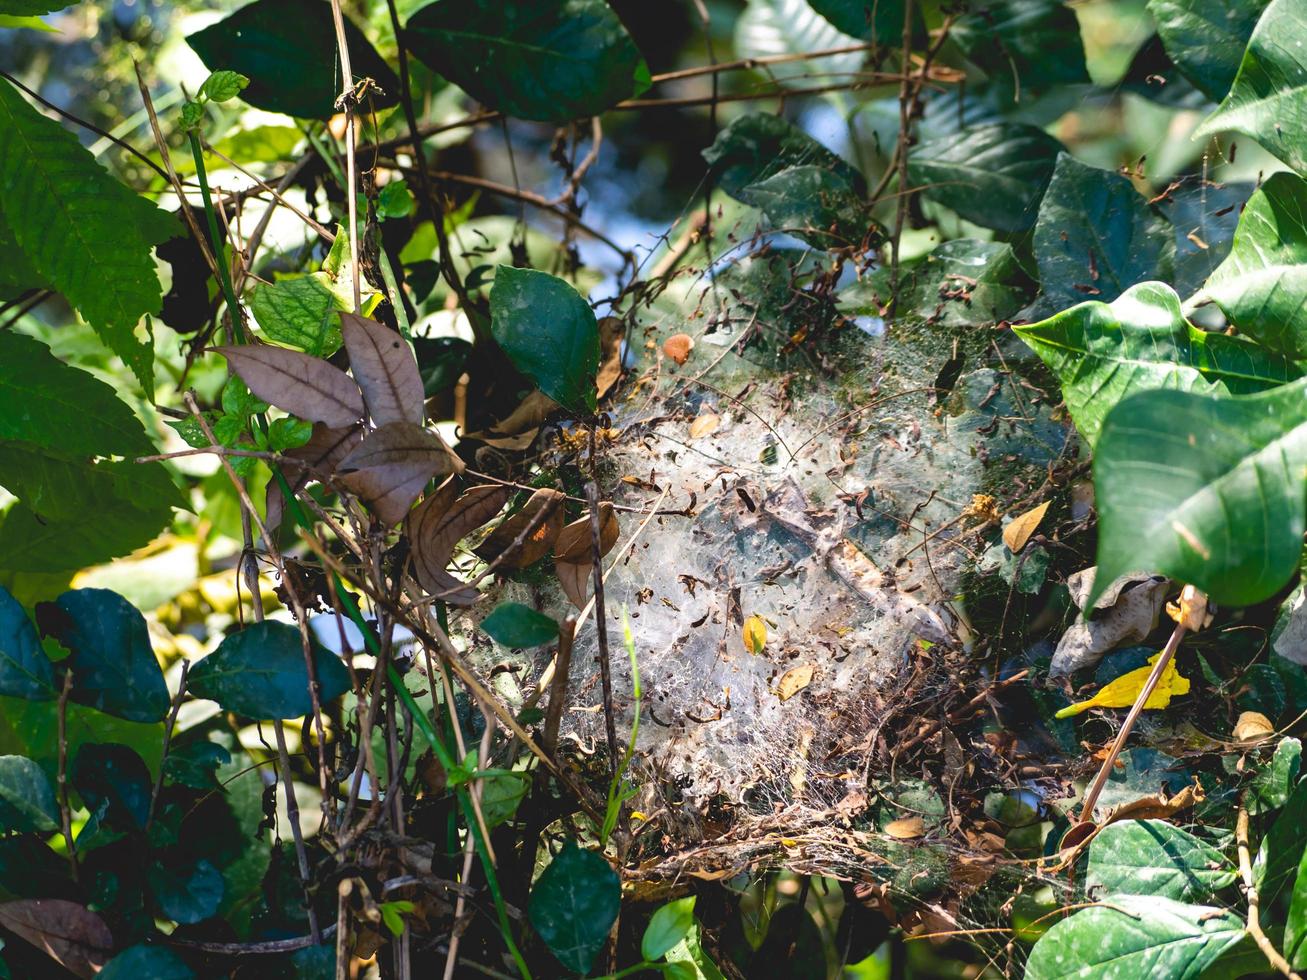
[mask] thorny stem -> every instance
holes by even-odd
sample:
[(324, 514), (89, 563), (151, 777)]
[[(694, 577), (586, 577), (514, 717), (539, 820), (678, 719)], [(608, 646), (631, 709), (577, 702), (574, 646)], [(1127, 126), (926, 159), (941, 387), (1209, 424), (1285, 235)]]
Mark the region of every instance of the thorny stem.
[(66, 724), (67, 706), (73, 682), (73, 674), (71, 668), (65, 672), (64, 679), (57, 707), (57, 736), (58, 742), (57, 781), (62, 834), (65, 840), (71, 875), (74, 882), (79, 881), (79, 872), (76, 848), (71, 829), (71, 809), (68, 798), (67, 781), (67, 739)]
[(1241, 799), (1236, 818), (1236, 836), (1239, 867), (1248, 905), (1246, 920), (1246, 930), (1272, 967), (1290, 980), (1302, 980), (1301, 975), (1294, 971), (1289, 963), (1263, 932), (1260, 921), (1260, 899), (1252, 868), (1249, 839), (1249, 815)]

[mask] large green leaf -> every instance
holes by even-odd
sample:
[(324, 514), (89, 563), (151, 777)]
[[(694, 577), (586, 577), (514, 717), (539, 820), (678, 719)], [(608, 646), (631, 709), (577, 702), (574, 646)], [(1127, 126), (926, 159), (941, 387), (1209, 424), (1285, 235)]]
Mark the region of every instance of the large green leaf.
[(715, 180), (726, 193), (736, 198), (747, 186), (759, 183), (787, 168), (801, 166), (818, 166), (832, 171), (860, 194), (865, 194), (866, 188), (860, 173), (844, 160), (782, 117), (760, 113), (752, 113), (738, 118), (720, 132), (702, 155), (712, 169)]
[[(335, 102), (342, 89), (336, 57), (336, 39), (330, 4), (322, 0), (257, 0), (216, 23), (188, 37), (187, 42), (211, 70), (235, 70), (251, 79), (240, 95), (251, 106), (304, 118), (327, 119), (336, 113)], [(396, 104), (400, 87), (397, 77), (359, 29), (345, 17), (345, 33), (355, 80), (370, 77), (378, 84), (369, 90), (366, 101), (379, 108)]]
[[(741, 58), (770, 58), (805, 54), (813, 51), (856, 46), (866, 24), (853, 36), (843, 32), (805, 0), (748, 0), (744, 10), (735, 20), (734, 40), (736, 55)], [(769, 65), (766, 70), (769, 78), (797, 87), (811, 86), (815, 83), (846, 80), (861, 67), (866, 53), (855, 50), (813, 59), (804, 58)], [(900, 5), (898, 18), (899, 24), (892, 34), (901, 34), (902, 10)]]
[(1041, 204), (1034, 232), (1033, 247), (1046, 299), (1063, 306), (1092, 298), (1110, 302), (1131, 286), (1150, 279), (1169, 280), (1174, 248), (1165, 221), (1152, 210), (1124, 176), (1084, 165), (1066, 154), (1061, 154)]
[(321, 272), (282, 280), (272, 284), (258, 283), (249, 293), (249, 303), (252, 314), (265, 335), (276, 342), (295, 347), (314, 356), (331, 356), (342, 344), (338, 312), (352, 309), (352, 301), (331, 287), (327, 273)]
[(0, 694), (34, 700), (46, 700), (55, 696), (52, 664), (42, 648), (37, 632), (20, 604), (6, 589), (0, 586)]
[(1300, 971), (1307, 969), (1307, 851), (1305, 851), (1300, 860), (1293, 883), (1287, 918), (1283, 952), (1294, 968)]
[(1148, 7), (1167, 53), (1183, 75), (1212, 100), (1219, 101), (1225, 96), (1236, 76), (1250, 36), (1268, 0), (1148, 0)]
[(141, 944), (128, 948), (109, 961), (97, 976), (97, 980), (165, 980), (194, 980), (195, 974), (180, 956), (165, 946)]
[[(1280, 740), (1270, 760), (1260, 765), (1247, 786), (1245, 800), (1248, 811), (1254, 816), (1272, 812), (1283, 806), (1291, 795), (1300, 775), (1302, 758), (1302, 744), (1299, 738), (1285, 737)], [(1245, 673), (1245, 685), (1249, 676)]]
[(166, 523), (170, 507), (186, 505), (161, 464), (137, 464), (132, 460), (98, 464), (52, 449), (40, 448), (29, 443), (0, 440), (0, 483), (34, 511), (51, 520), (86, 520), (91, 513), (101, 520), (111, 520), (116, 511), (130, 509), (152, 510), (160, 518), (152, 531), (157, 532)]
[[(189, 676), (188, 688), (195, 696), (215, 700), (224, 709), (256, 719), (269, 720), (298, 717), (309, 714), (312, 709), (308, 671), (299, 630), (286, 622), (266, 621), (227, 635), (215, 651), (196, 663)], [(320, 702), (326, 704), (351, 688), (349, 673), (339, 659), (315, 643), (312, 648)]]
[(1036, 943), (1026, 964), (1025, 980), (1098, 980), (1154, 977), (1169, 980), (1194, 980), (1223, 956), (1228, 954), (1245, 938), (1244, 921), (1234, 913), (1218, 907), (1188, 905), (1162, 896), (1112, 895), (1100, 899), (1104, 905), (1080, 910), (1053, 925)]
[(117, 743), (94, 743), (83, 746), (76, 755), (71, 771), (72, 783), (90, 811), (94, 813), (100, 811), (101, 825), (125, 831), (143, 830), (149, 818), (152, 778), (144, 760), (129, 746)]
[(1090, 847), (1086, 884), (1089, 894), (1096, 897), (1113, 894), (1152, 895), (1180, 901), (1205, 901), (1237, 879), (1237, 871), (1219, 851), (1192, 835), (1162, 820), (1128, 820), (1107, 825), (1094, 839)]
[(1297, 571), (1304, 529), (1304, 469), (1307, 465), (1307, 378), (1263, 392), (1231, 396), (1165, 390), (1144, 392), (1123, 400), (1106, 416), (1096, 448), (1094, 473), (1099, 520), (1098, 569), (1090, 605), (1117, 576), (1139, 569), (1161, 573), (1206, 591), (1216, 603), (1241, 606), (1271, 597)]
[(222, 902), (225, 889), (224, 878), (208, 860), (201, 860), (192, 867), (182, 870), (163, 862), (156, 862), (149, 867), (147, 878), (154, 899), (165, 916), (179, 923), (192, 925), (216, 914)]
[(497, 642), (506, 647), (523, 648), (533, 647), (558, 640), (558, 623), (548, 616), (520, 603), (506, 602), (499, 605), (481, 622), (480, 628)]
[(872, 217), (867, 201), (847, 181), (830, 169), (811, 164), (786, 168), (760, 181), (744, 187), (737, 196), (742, 201), (763, 211), (776, 228), (793, 234), (818, 247), (829, 248), (874, 246), (882, 238), (879, 227)]
[(133, 331), (143, 315), (159, 312), (161, 291), (150, 247), (172, 235), (177, 227), (166, 214), (110, 176), (69, 131), (34, 109), (8, 81), (0, 84), (0, 127), (7, 135), (0, 143), (0, 211), (29, 263), (83, 315), (107, 345), (129, 365), (149, 397), (153, 398), (153, 346), (136, 338)]
[(950, 35), (971, 61), (996, 80), (1011, 85), (1014, 96), (1020, 97), (1047, 90), (1054, 86), (1089, 82), (1083, 42), (1074, 10), (1061, 0), (981, 0), (969, 5), (969, 9), (951, 26)]
[(573, 412), (593, 411), (597, 403), (596, 376), (599, 360), (599, 337), (596, 317), (582, 296), (568, 282), (543, 272), (498, 265), (490, 294), (491, 330), (495, 340), (518, 370), (533, 380), (547, 396)]
[(1289, 172), (1274, 173), (1248, 200), (1238, 224), (1229, 256), (1212, 274), (1205, 287), (1205, 294), (1217, 302), (1231, 322), (1240, 330), (1270, 348), (1300, 358), (1307, 358), (1307, 180)]
[(59, 812), (50, 783), (40, 766), (31, 759), (17, 755), (2, 755), (0, 759), (0, 824), (6, 831), (29, 832), (43, 832), (57, 829), (59, 825)]
[(620, 908), (621, 891), (619, 877), (599, 854), (578, 847), (574, 841), (569, 839), (537, 881), (530, 895), (529, 916), (532, 925), (558, 960), (567, 968), (581, 974), (587, 974), (597, 953), (602, 949)]
[[(51, 779), (56, 777), (59, 751), (59, 729), (57, 700), (34, 701), (0, 696), (0, 753), (21, 754), (36, 760)], [(74, 759), (87, 744), (112, 742), (129, 745), (145, 760), (152, 773), (157, 773), (161, 763), (163, 724), (130, 722), (75, 703), (69, 703), (66, 712), (66, 732), (67, 758)]]
[(1307, 860), (1307, 836), (1302, 832), (1307, 823), (1307, 782), (1300, 782), (1261, 841), (1254, 863), (1254, 883), (1258, 889), (1262, 909), (1272, 909), (1285, 888), (1292, 885), (1296, 892), (1298, 887), (1295, 878), (1301, 863)]
[(9, 16), (34, 16), (62, 10), (69, 5), (59, 0), (0, 0), (0, 13)]
[(904, 0), (808, 0), (808, 5), (842, 33), (857, 38), (864, 38), (877, 45), (900, 45), (903, 32), (904, 10)]
[[(20, 501), (12, 505), (0, 518), (0, 568), (22, 572), (61, 572), (79, 569), (127, 554), (149, 542), (168, 525), (171, 513), (168, 503), (155, 500), (139, 501), (139, 507), (114, 496), (70, 520), (50, 520)], [(134, 463), (97, 464), (96, 469), (132, 467)]]
[(491, 108), (522, 119), (560, 123), (597, 114), (649, 87), (650, 76), (642, 56), (613, 10), (602, 0), (557, 0), (548, 4), (527, 0), (439, 0), (422, 8), (409, 19), (403, 41), (420, 60)]
[(1174, 231), (1175, 252), (1173, 284), (1178, 294), (1187, 297), (1196, 292), (1227, 257), (1230, 252), (1242, 209), (1253, 191), (1252, 183), (1240, 182), (1217, 184), (1199, 179), (1184, 182), (1159, 203), (1159, 209), (1171, 223)]
[(1081, 434), (1092, 447), (1110, 409), (1129, 394), (1161, 388), (1203, 392), (1240, 393), (1259, 391), (1297, 377), (1302, 373), (1291, 359), (1272, 354), (1242, 338), (1203, 332), (1190, 325), (1182, 314), (1179, 298), (1166, 284), (1149, 282), (1132, 287), (1110, 304), (1096, 301), (1082, 303), (1041, 322), (1012, 328), (1058, 376), (1066, 404)]
[(909, 183), (928, 197), (956, 211), (962, 217), (980, 226), (1006, 232), (1022, 232), (1035, 224), (1039, 202), (1051, 178), (1063, 144), (1037, 127), (1010, 122), (961, 130), (920, 144), (909, 152), (908, 167)]
[(1299, 173), (1307, 172), (1307, 48), (1300, 43), (1307, 34), (1307, 7), (1299, 0), (1272, 0), (1258, 21), (1250, 39), (1232, 87), (1215, 112), (1202, 123), (1194, 134), (1196, 138), (1231, 130), (1250, 136)]

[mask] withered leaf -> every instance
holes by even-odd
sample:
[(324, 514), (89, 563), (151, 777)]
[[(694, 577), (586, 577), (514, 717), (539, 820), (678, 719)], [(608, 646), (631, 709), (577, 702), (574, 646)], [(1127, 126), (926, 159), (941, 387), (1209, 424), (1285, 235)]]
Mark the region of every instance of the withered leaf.
[(420, 425), (424, 419), (424, 388), (416, 359), (407, 342), (398, 333), (375, 321), (349, 312), (341, 312), (342, 337), (350, 359), (350, 367), (362, 394), (369, 415), (376, 426), (402, 421)]
[[(489, 562), (498, 560), (498, 568), (519, 569), (534, 563), (549, 553), (563, 528), (564, 514), (562, 505), (566, 495), (552, 488), (543, 488), (536, 491), (519, 511), (502, 522), (476, 550), (477, 555)], [(518, 540), (528, 528), (533, 528), (519, 544)]]
[(589, 561), (579, 563), (555, 561), (555, 570), (563, 592), (577, 609), (583, 609), (589, 596), (589, 588), (594, 565)]
[(409, 422), (391, 422), (373, 431), (337, 466), (338, 482), (362, 499), (383, 523), (394, 524), (403, 519), (414, 501), (431, 478), (463, 470), (463, 464), (449, 449), (436, 433)]
[(501, 421), (484, 430), (467, 434), (464, 438), (478, 440), (496, 448), (512, 451), (519, 451), (527, 448), (534, 442), (540, 427), (548, 417), (560, 408), (559, 404), (538, 389), (528, 394), (511, 414)]
[(337, 466), (363, 441), (363, 428), (359, 423), (335, 429), (320, 422), (314, 424), (310, 438), (304, 445), (286, 451), (285, 455), (306, 462), (309, 473), (322, 478), (328, 478), (333, 475)]
[(602, 399), (622, 375), (621, 347), (625, 332), (625, 323), (620, 317), (603, 317), (598, 324), (600, 336), (600, 364), (596, 376), (597, 397)]
[(692, 439), (702, 438), (716, 431), (720, 425), (720, 417), (713, 412), (706, 412), (697, 416), (691, 424), (689, 434)]
[(1274, 725), (1266, 715), (1253, 711), (1242, 711), (1239, 716), (1233, 730), (1233, 738), (1238, 741), (1258, 741), (1273, 735), (1275, 730)]
[(783, 703), (810, 685), (814, 675), (814, 667), (810, 665), (802, 665), (785, 671), (778, 680), (776, 694)]
[(920, 816), (912, 816), (893, 820), (885, 825), (884, 832), (895, 839), (907, 840), (922, 837), (925, 832), (924, 822)]
[(454, 549), (462, 538), (494, 517), (513, 494), (511, 488), (494, 485), (475, 486), (454, 500), (455, 486), (450, 481), (427, 498), (408, 515), (405, 529), (409, 542), (414, 577), (423, 588), (433, 595), (444, 595), (445, 601), (458, 605), (470, 605), (480, 594), (460, 581), (446, 570)]
[(1003, 542), (1012, 553), (1019, 553), (1037, 529), (1045, 515), (1050, 505), (1050, 501), (1046, 501), (1038, 506), (1017, 516), (1008, 524), (1004, 528), (1002, 534)]
[[(583, 517), (566, 525), (559, 534), (554, 547), (555, 561), (590, 564), (593, 556), (590, 517), (588, 510)], [(620, 535), (620, 527), (613, 504), (605, 501), (599, 504), (600, 526), (600, 554), (605, 556), (615, 545)]]
[(336, 428), (345, 427), (361, 419), (364, 413), (363, 399), (357, 384), (342, 371), (324, 360), (296, 351), (263, 344), (249, 344), (216, 348), (257, 397), (300, 418)]
[(76, 902), (58, 899), (37, 899), (0, 903), (0, 925), (43, 951), (67, 970), (80, 977), (93, 978), (112, 956), (113, 938), (107, 926), (99, 916)]

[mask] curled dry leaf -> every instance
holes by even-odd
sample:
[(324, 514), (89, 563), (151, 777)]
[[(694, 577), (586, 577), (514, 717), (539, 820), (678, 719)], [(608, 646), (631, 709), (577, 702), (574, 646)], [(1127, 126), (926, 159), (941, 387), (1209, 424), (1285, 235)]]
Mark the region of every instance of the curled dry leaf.
[(924, 836), (925, 830), (924, 822), (920, 816), (911, 816), (890, 821), (883, 829), (886, 834), (895, 839), (905, 840), (919, 838)]
[(663, 345), (663, 353), (678, 365), (684, 365), (688, 359), (695, 343), (692, 337), (684, 333), (678, 333), (668, 338)]
[(58, 899), (38, 899), (8, 902), (0, 905), (0, 925), (44, 952), (68, 971), (82, 978), (92, 978), (103, 968), (112, 955), (114, 942), (109, 929), (98, 915), (76, 902)]
[(1239, 716), (1233, 730), (1233, 736), (1235, 740), (1243, 742), (1248, 741), (1259, 741), (1273, 735), (1275, 731), (1274, 725), (1266, 715), (1253, 711), (1242, 711)]
[(346, 312), (341, 312), (342, 337), (350, 359), (350, 366), (373, 424), (382, 426), (392, 422), (406, 421), (420, 426), (424, 419), (424, 388), (416, 359), (407, 342), (395, 331), (374, 320)]
[(694, 439), (701, 438), (714, 432), (720, 427), (720, 417), (712, 412), (705, 412), (695, 418), (690, 427), (689, 432), (690, 437)]
[[(1125, 644), (1141, 642), (1156, 628), (1170, 588), (1170, 582), (1164, 577), (1133, 573), (1114, 581), (1095, 605), (1092, 619), (1074, 622), (1062, 636), (1054, 653), (1049, 670), (1050, 677), (1062, 677), (1097, 664), (1108, 651)], [(1082, 609), (1091, 589), (1095, 569), (1091, 567), (1068, 577), (1067, 585), (1072, 598)]]
[(766, 625), (763, 619), (755, 614), (745, 620), (742, 630), (742, 637), (745, 648), (750, 654), (759, 655), (763, 652), (767, 641), (767, 634)]
[(497, 448), (509, 451), (518, 451), (528, 448), (535, 440), (541, 426), (561, 406), (538, 389), (528, 394), (510, 415), (486, 429), (466, 434), (464, 438), (480, 441)]
[(573, 562), (555, 561), (555, 571), (563, 591), (576, 609), (582, 609), (588, 600), (590, 584), (594, 565), (590, 562)]
[(1004, 543), (1013, 554), (1020, 552), (1038, 527), (1045, 515), (1050, 505), (1050, 501), (1046, 501), (1036, 507), (1017, 516), (1005, 526), (1002, 532), (1002, 538)]
[(815, 668), (811, 665), (802, 665), (785, 671), (778, 680), (776, 692), (780, 700), (784, 702), (807, 687), (813, 679)]
[(621, 351), (625, 330), (625, 324), (621, 318), (609, 316), (600, 320), (598, 324), (600, 336), (600, 365), (596, 375), (597, 398), (602, 399), (622, 375), (622, 362)]
[(409, 422), (392, 422), (373, 431), (338, 465), (338, 482), (362, 499), (383, 523), (394, 524), (403, 519), (414, 501), (432, 477), (462, 471), (463, 465), (436, 433)]
[[(362, 442), (363, 426), (359, 423), (340, 428), (332, 428), (320, 423), (315, 423), (309, 441), (302, 446), (287, 451), (282, 455), (303, 461), (306, 467), (285, 466), (284, 472), (292, 491), (297, 493), (313, 478), (326, 481), (334, 475), (337, 465)], [(273, 479), (268, 482), (265, 498), (265, 524), (271, 529), (279, 528), (282, 520), (285, 502), (279, 481)]]
[[(588, 510), (581, 518), (566, 525), (559, 534), (554, 549), (555, 561), (578, 564), (590, 564), (593, 556), (590, 516)], [(599, 508), (600, 522), (600, 555), (607, 555), (615, 545), (620, 535), (620, 527), (613, 504), (601, 501)]]
[(512, 495), (511, 488), (494, 485), (475, 486), (455, 499), (456, 487), (451, 480), (428, 497), (407, 516), (405, 530), (409, 543), (414, 577), (427, 592), (455, 605), (471, 605), (479, 595), (476, 590), (457, 579), (447, 568), (458, 542), (469, 533), (485, 524), (497, 514)]
[(489, 562), (498, 562), (498, 568), (519, 569), (534, 563), (550, 552), (563, 527), (564, 515), (562, 507), (565, 495), (551, 488), (543, 488), (536, 491), (521, 509), (501, 523), (475, 550), (478, 556)]
[(296, 351), (263, 344), (249, 344), (216, 348), (254, 395), (264, 401), (305, 420), (322, 423), (333, 428), (347, 427), (364, 416), (364, 403), (358, 385), (342, 371), (324, 360)]

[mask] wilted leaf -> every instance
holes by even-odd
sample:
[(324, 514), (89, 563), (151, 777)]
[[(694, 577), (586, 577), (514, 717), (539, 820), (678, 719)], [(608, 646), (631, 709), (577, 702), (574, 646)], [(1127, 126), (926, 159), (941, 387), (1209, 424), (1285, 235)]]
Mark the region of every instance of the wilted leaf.
[(766, 625), (763, 619), (756, 615), (746, 618), (742, 628), (742, 638), (746, 650), (753, 655), (760, 655), (764, 649), (767, 641), (767, 634)]
[(1004, 543), (1013, 554), (1020, 552), (1039, 525), (1049, 508), (1051, 501), (1046, 501), (1036, 507), (1017, 516), (1003, 528), (1002, 535)]
[[(559, 534), (554, 547), (554, 560), (576, 564), (591, 564), (593, 556), (593, 538), (589, 510), (581, 518), (566, 525)], [(606, 556), (616, 544), (620, 534), (620, 528), (615, 509), (611, 503), (604, 501), (599, 504), (600, 530), (600, 556)]]
[[(498, 568), (519, 569), (534, 563), (549, 553), (563, 528), (564, 516), (562, 505), (566, 495), (554, 489), (542, 488), (534, 493), (520, 510), (499, 524), (493, 532), (476, 549), (476, 555), (489, 562), (498, 560)], [(518, 544), (516, 540), (534, 524), (534, 529)]]
[(1072, 623), (1059, 641), (1049, 667), (1050, 677), (1067, 676), (1079, 670), (1095, 666), (1108, 651), (1131, 642), (1141, 642), (1156, 628), (1170, 588), (1170, 582), (1163, 576), (1127, 572), (1108, 583), (1091, 609), (1085, 608), (1096, 577), (1096, 566), (1070, 575), (1067, 584), (1073, 602), (1086, 613), (1086, 618)]
[(245, 381), (251, 391), (267, 402), (300, 418), (338, 428), (349, 426), (363, 417), (364, 405), (358, 386), (342, 371), (324, 360), (296, 351), (260, 344), (216, 348), (228, 361), (233, 370)]
[(429, 594), (442, 595), (446, 601), (461, 605), (471, 604), (478, 596), (476, 590), (468, 587), (447, 571), (447, 566), (459, 541), (494, 517), (512, 496), (511, 488), (495, 485), (484, 485), (471, 488), (455, 500), (456, 487), (449, 482), (434, 494), (428, 496), (406, 519), (405, 534), (409, 541), (414, 577)]
[(918, 838), (924, 836), (925, 828), (923, 819), (919, 816), (911, 816), (890, 821), (883, 828), (883, 832), (896, 839), (904, 840)]
[(433, 477), (462, 471), (463, 465), (435, 432), (410, 422), (391, 422), (373, 431), (337, 466), (338, 482), (360, 497), (383, 523), (392, 525), (404, 519), (414, 501)]
[(1273, 734), (1275, 730), (1273, 723), (1265, 715), (1255, 711), (1242, 711), (1239, 716), (1233, 730), (1233, 738), (1238, 741), (1259, 741)]
[(373, 320), (343, 311), (340, 315), (343, 340), (350, 357), (350, 368), (361, 391), (370, 417), (377, 427), (403, 420), (420, 426), (424, 419), (424, 390), (416, 359), (404, 338), (397, 332)]
[(716, 431), (720, 425), (720, 416), (710, 412), (706, 412), (697, 416), (691, 424), (689, 434), (692, 439), (702, 438)]
[(108, 928), (99, 916), (78, 903), (59, 899), (38, 899), (8, 902), (0, 905), (0, 925), (47, 954), (65, 969), (85, 980), (92, 980), (109, 959), (113, 948), (113, 938)]
[(625, 323), (620, 317), (608, 316), (599, 320), (598, 325), (600, 336), (600, 363), (596, 376), (597, 397), (602, 399), (621, 377), (623, 371), (622, 356), (623, 341), (625, 334)]
[(583, 609), (588, 599), (594, 565), (590, 562), (569, 562), (555, 561), (555, 572), (564, 593), (577, 609)]
[(777, 683), (776, 693), (781, 701), (785, 702), (808, 686), (813, 679), (815, 668), (811, 665), (803, 665), (787, 670), (782, 674)]
[(666, 339), (662, 347), (664, 354), (679, 366), (686, 363), (695, 345), (694, 339), (686, 333), (676, 333)]

